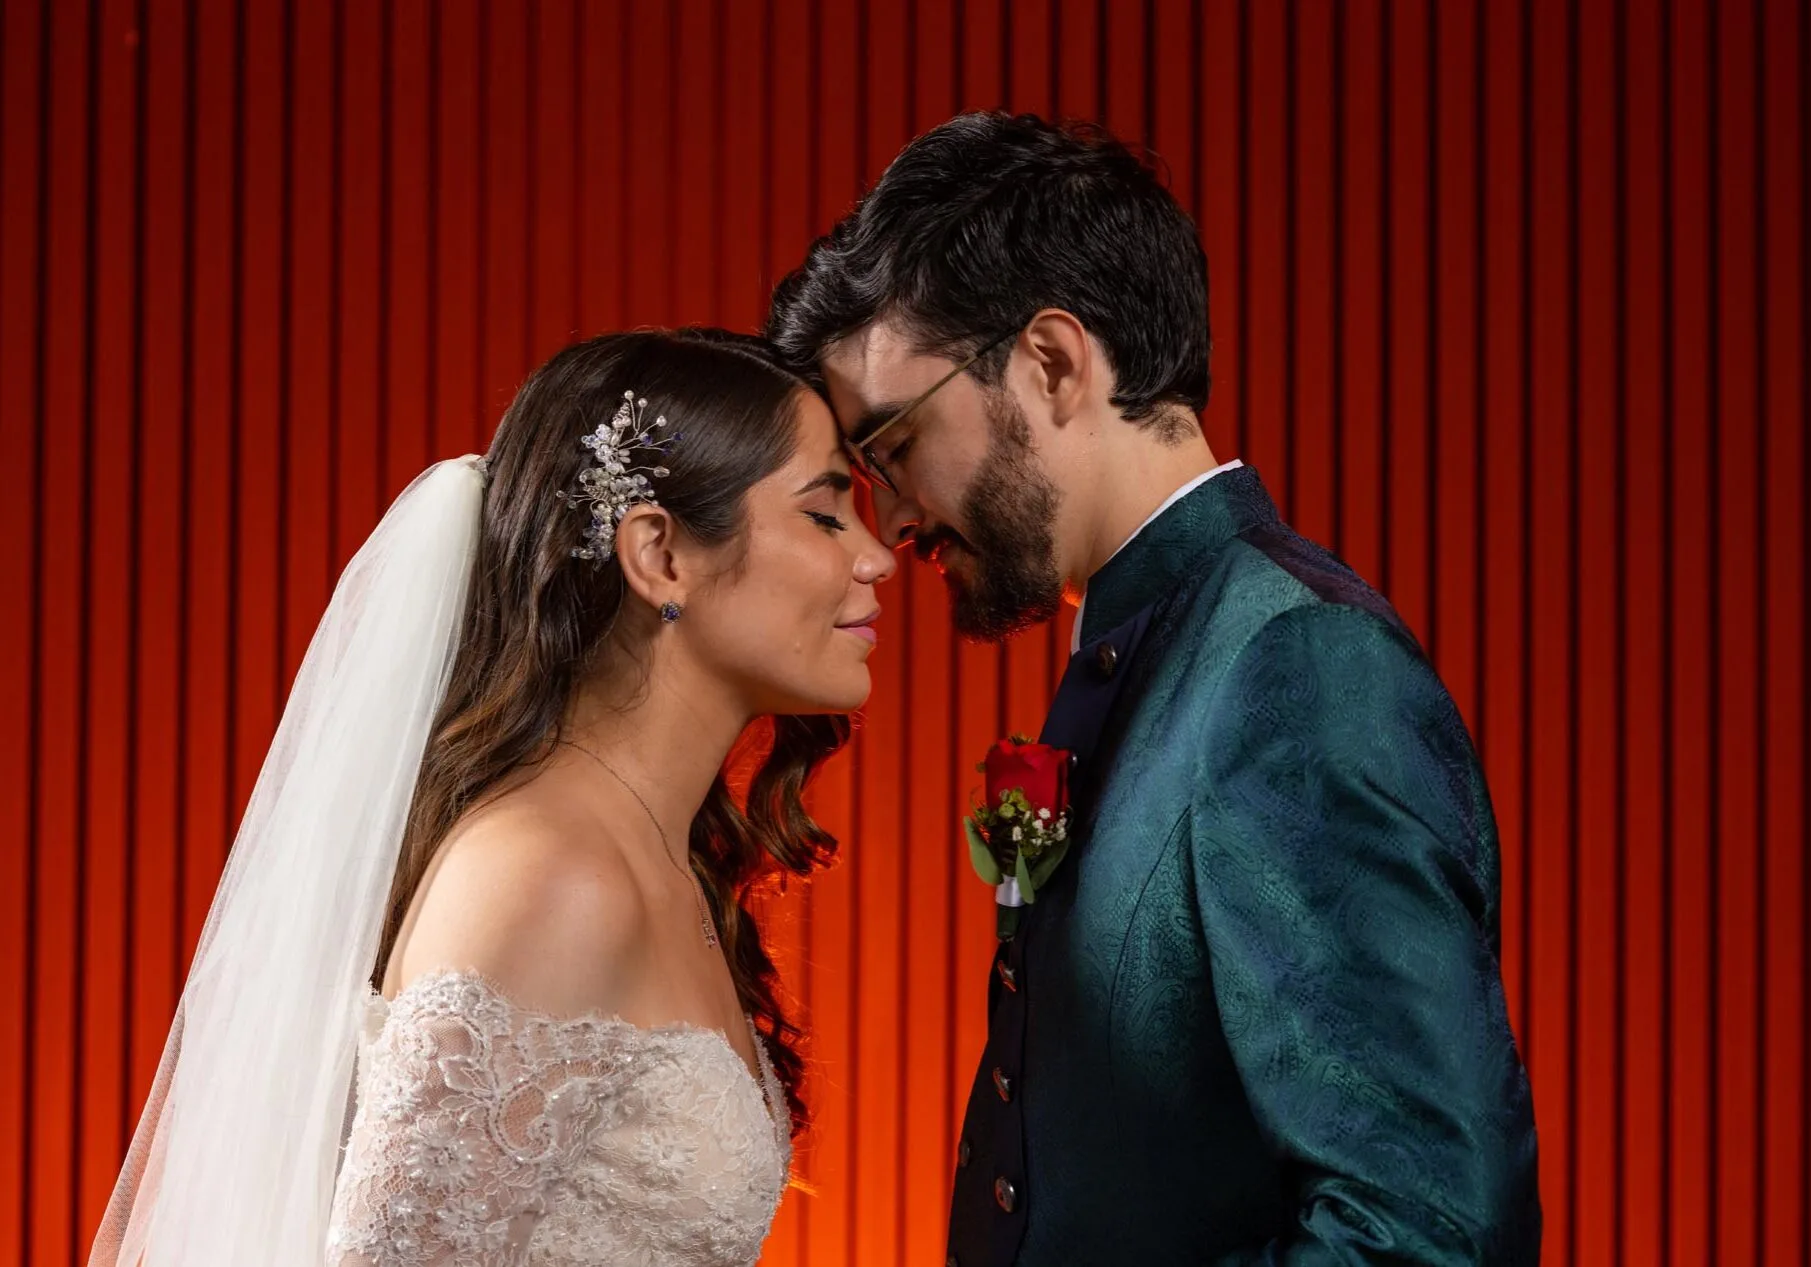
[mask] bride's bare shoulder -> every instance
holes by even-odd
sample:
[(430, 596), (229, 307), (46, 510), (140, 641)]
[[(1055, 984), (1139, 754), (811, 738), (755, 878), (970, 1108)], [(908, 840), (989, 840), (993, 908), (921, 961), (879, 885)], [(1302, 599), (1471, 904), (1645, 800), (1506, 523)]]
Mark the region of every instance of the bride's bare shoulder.
[(634, 979), (646, 916), (642, 893), (623, 854), (595, 822), (530, 788), (507, 794), (462, 818), (439, 850), (417, 896), (411, 920), (404, 929), (390, 981), (399, 989), (427, 972), (448, 968), (478, 972), (522, 1006), (556, 1015), (614, 1011), (626, 982)]

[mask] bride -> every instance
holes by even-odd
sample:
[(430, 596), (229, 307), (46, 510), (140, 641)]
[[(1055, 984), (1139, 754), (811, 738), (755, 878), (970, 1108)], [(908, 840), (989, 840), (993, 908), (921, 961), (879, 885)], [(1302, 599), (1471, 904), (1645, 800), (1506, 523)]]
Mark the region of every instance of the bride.
[[(878, 584), (895, 562), (852, 513), (850, 470), (828, 408), (741, 336), (698, 330), (606, 335), (564, 350), (532, 376), (506, 413), (487, 458), (441, 462), (406, 490), (347, 569), (302, 667), (212, 907), (155, 1084), (90, 1261), (97, 1265), (412, 1267), (418, 1264), (732, 1264), (756, 1259), (788, 1178), (791, 1139), (803, 1121), (797, 1029), (781, 1010), (771, 963), (742, 897), (770, 869), (806, 875), (836, 847), (800, 806), (805, 779), (847, 736), (846, 714), (867, 698)], [(766, 718), (768, 743), (743, 799), (723, 773), (737, 739)]]

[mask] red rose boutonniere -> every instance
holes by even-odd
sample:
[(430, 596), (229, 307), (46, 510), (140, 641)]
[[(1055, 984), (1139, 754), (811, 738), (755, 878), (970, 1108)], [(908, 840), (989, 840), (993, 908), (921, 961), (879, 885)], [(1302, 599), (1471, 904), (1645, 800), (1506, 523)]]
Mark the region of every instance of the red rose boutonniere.
[(1000, 936), (1011, 936), (1018, 920), (1018, 908), (1030, 903), (1066, 854), (1069, 841), (1070, 814), (1068, 781), (1071, 759), (1069, 752), (1016, 736), (996, 743), (978, 769), (985, 775), (985, 799), (964, 822), (973, 867), (984, 881), (996, 886)]

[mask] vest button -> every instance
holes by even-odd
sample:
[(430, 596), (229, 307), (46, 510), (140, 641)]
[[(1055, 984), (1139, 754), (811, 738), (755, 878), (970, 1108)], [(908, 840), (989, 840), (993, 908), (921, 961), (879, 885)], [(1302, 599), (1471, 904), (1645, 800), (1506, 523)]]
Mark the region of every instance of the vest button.
[(1104, 679), (1110, 679), (1114, 674), (1117, 668), (1119, 657), (1118, 649), (1110, 642), (1102, 642), (1095, 654), (1095, 665), (1100, 676)]
[(969, 1141), (965, 1138), (960, 1141), (957, 1158), (959, 1168), (964, 1168), (970, 1163), (972, 1156), (972, 1149)]
[(997, 961), (997, 967), (999, 978), (1005, 988), (1010, 992), (1016, 993), (1018, 989), (1015, 970), (1002, 959)]
[(1012, 1080), (998, 1067), (994, 1068), (992, 1075), (994, 1086), (1002, 1101), (1011, 1102)]
[(994, 1189), (995, 1201), (1003, 1212), (1011, 1214), (1015, 1207), (1017, 1194), (1014, 1185), (1004, 1177), (996, 1178)]

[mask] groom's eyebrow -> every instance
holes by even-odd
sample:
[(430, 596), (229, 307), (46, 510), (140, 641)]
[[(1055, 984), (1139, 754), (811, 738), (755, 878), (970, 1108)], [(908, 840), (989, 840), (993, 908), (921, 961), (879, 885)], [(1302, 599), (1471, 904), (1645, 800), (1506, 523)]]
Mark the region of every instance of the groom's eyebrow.
[(912, 402), (908, 400), (902, 401), (884, 402), (875, 406), (867, 411), (857, 419), (849, 434), (850, 442), (859, 445), (865, 443), (873, 432)]

